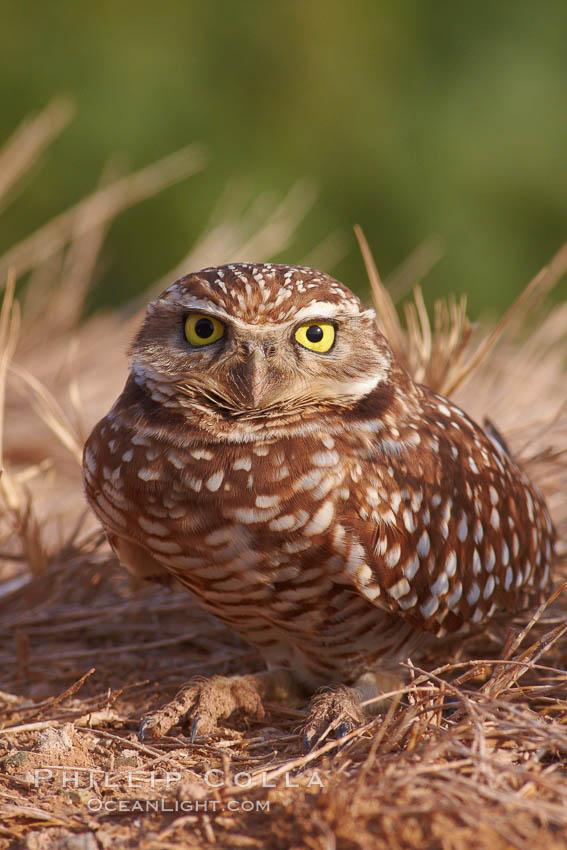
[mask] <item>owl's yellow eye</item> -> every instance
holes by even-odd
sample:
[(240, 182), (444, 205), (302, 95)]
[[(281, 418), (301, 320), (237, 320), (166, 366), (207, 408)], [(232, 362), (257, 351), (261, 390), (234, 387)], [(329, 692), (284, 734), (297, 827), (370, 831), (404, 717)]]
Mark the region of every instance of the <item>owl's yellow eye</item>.
[(295, 339), (304, 347), (314, 351), (324, 353), (330, 350), (333, 345), (335, 338), (335, 328), (331, 323), (323, 322), (316, 322), (303, 324), (295, 331)]
[(194, 346), (204, 346), (212, 343), (223, 337), (225, 332), (225, 328), (223, 324), (213, 317), (201, 314), (190, 314), (185, 321), (185, 336), (188, 342)]

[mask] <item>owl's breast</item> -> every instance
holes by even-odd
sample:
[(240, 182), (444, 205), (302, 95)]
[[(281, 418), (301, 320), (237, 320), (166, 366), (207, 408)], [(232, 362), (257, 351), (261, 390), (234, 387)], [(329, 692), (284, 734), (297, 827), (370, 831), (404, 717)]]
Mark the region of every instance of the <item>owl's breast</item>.
[(341, 534), (336, 525), (351, 494), (348, 486), (353, 460), (350, 452), (337, 445), (334, 438), (325, 432), (305, 438), (239, 444), (192, 442), (185, 445), (165, 434), (159, 439), (143, 426), (129, 432), (127, 440), (117, 434), (112, 418), (103, 421), (91, 436), (85, 450), (84, 475), (88, 499), (108, 532), (139, 546), (210, 605), (247, 601), (276, 600), (286, 609), (288, 597), (305, 595), (310, 579), (318, 578), (327, 588), (334, 566), (338, 570), (337, 547)]
[[(189, 571), (184, 569), (181, 579), (201, 595), (225, 594), (232, 591), (249, 599), (266, 599), (279, 594), (285, 582), (297, 582), (297, 578), (316, 566), (317, 572), (324, 574), (325, 562), (332, 554), (331, 536), (334, 523), (350, 494), (347, 484), (350, 462), (336, 450), (333, 439), (324, 435), (308, 444), (294, 444), (293, 440), (241, 445), (190, 449), (183, 465), (168, 451), (168, 462), (177, 464), (175, 476), (168, 493), (162, 493), (162, 503), (176, 522), (168, 523), (174, 543), (184, 551), (188, 548), (204, 562)], [(174, 556), (169, 563), (177, 571), (177, 562)]]

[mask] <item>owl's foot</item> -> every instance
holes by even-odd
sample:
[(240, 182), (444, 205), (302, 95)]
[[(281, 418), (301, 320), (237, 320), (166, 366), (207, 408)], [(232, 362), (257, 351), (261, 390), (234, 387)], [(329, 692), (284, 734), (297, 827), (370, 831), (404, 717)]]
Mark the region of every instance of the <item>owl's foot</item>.
[(140, 740), (163, 737), (179, 722), (190, 724), (192, 743), (197, 733), (201, 735), (211, 734), (217, 727), (217, 721), (228, 718), (232, 713), (239, 710), (258, 721), (264, 717), (264, 709), (254, 676), (237, 676), (233, 677), (215, 676), (209, 679), (191, 681), (181, 689), (173, 700), (162, 708), (147, 715), (142, 722), (139, 731)]
[(233, 713), (238, 711), (255, 720), (262, 720), (265, 714), (263, 699), (285, 699), (296, 690), (291, 674), (283, 669), (247, 675), (229, 677), (223, 676), (215, 676), (209, 679), (194, 679), (182, 688), (173, 700), (160, 709), (147, 715), (139, 727), (138, 737), (142, 742), (149, 738), (154, 739), (165, 735), (178, 723), (190, 726), (192, 744), (197, 734), (206, 735), (216, 730), (218, 721), (230, 717)]
[(364, 722), (364, 714), (361, 704), (360, 696), (357, 690), (342, 685), (332, 689), (316, 695), (312, 701), (308, 718), (302, 729), (304, 748), (307, 753), (330, 736), (337, 739), (343, 737)]

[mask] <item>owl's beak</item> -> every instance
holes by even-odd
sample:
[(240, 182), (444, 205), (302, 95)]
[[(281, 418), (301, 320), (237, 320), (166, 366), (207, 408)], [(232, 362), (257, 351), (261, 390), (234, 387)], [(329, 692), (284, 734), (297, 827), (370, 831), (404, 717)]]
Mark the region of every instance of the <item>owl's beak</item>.
[(270, 388), (269, 372), (270, 371), (265, 352), (261, 346), (255, 346), (249, 353), (246, 358), (233, 368), (232, 373), (233, 382), (241, 402), (246, 408), (260, 408)]
[(259, 407), (267, 388), (268, 366), (264, 350), (260, 347), (256, 347), (249, 356), (246, 363), (246, 388), (249, 402), (251, 407)]

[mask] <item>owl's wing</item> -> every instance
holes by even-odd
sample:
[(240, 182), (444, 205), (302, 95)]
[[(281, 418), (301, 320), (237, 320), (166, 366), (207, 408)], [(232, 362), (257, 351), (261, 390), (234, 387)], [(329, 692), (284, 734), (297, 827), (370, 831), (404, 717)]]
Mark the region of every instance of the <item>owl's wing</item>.
[(501, 608), (515, 612), (539, 599), (549, 583), (554, 533), (543, 499), (498, 440), (492, 439), (455, 406), (431, 393), (424, 397), (420, 426), (407, 431), (400, 447), (384, 446), (378, 438), (359, 480), (353, 488), (357, 517), (353, 525), (354, 544), (360, 541), (360, 558), (352, 570), (352, 579), (358, 591), (376, 604), (399, 613), (419, 627), (440, 635), (459, 628), (466, 623), (480, 623)]

